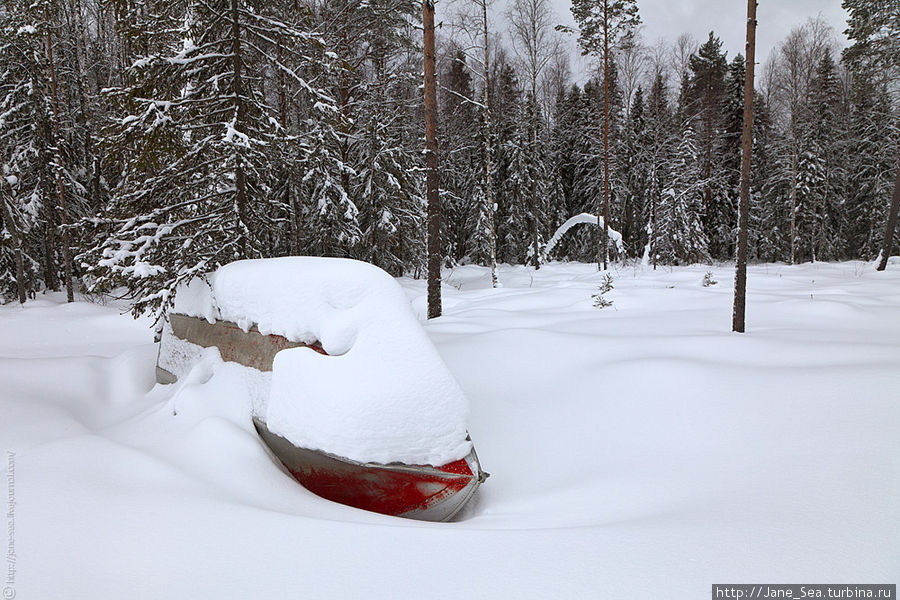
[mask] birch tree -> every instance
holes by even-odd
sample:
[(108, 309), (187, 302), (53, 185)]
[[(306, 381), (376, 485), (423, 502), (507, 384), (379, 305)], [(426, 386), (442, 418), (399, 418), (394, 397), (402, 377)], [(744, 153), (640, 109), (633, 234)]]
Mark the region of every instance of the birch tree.
[[(545, 69), (557, 54), (559, 46), (552, 24), (554, 19), (553, 11), (549, 0), (513, 0), (508, 10), (507, 16), (511, 26), (511, 34), (514, 48), (524, 67), (530, 85), (528, 106), (533, 108), (528, 111), (527, 118), (536, 120), (538, 101), (538, 83)], [(533, 263), (536, 270), (540, 268), (539, 235), (539, 205), (537, 186), (533, 185), (528, 192), (529, 200), (529, 225), (533, 248)], [(530, 134), (528, 159), (531, 171), (536, 173), (539, 171), (538, 140), (541, 130), (537, 123), (533, 123), (528, 125)]]

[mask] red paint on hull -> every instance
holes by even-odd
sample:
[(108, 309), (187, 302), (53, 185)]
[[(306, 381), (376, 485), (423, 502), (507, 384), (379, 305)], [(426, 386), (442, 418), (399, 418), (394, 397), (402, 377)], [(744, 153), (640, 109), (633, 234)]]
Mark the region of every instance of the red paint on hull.
[(350, 473), (337, 470), (306, 468), (297, 470), (289, 469), (292, 475), (308, 490), (324, 498), (343, 504), (387, 515), (397, 516), (416, 511), (423, 511), (459, 492), (468, 484), (472, 475), (463, 459), (447, 466), (451, 469), (459, 469), (458, 462), (468, 473), (469, 477), (446, 478), (441, 476), (409, 472), (400, 472), (381, 469), (362, 468)]
[(362, 463), (316, 450), (297, 447), (284, 438), (271, 432), (262, 421), (254, 418), (254, 424), (262, 440), (292, 476), (308, 490), (326, 499), (353, 507), (388, 515), (438, 521), (443, 521), (453, 517), (470, 498), (487, 474), (482, 471), (473, 450), (468, 456), (439, 467), (421, 465)]

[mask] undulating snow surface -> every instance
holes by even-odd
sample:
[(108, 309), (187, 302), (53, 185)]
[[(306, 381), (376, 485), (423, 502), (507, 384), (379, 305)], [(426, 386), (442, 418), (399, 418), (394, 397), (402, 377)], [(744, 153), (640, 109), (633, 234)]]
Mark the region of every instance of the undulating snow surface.
[[(469, 427), (484, 467), (492, 473), (461, 523), (431, 524), (385, 517), (331, 503), (307, 492), (271, 462), (250, 424), (247, 370), (209, 354), (179, 385), (155, 386), (151, 326), (105, 306), (61, 303), (61, 296), (0, 308), (0, 440), (13, 466), (15, 581), (16, 598), (116, 599), (379, 598), (708, 598), (711, 583), (893, 583), (900, 572), (900, 269), (895, 261), (884, 274), (863, 263), (751, 266), (747, 335), (730, 333), (732, 267), (712, 268), (716, 286), (700, 285), (707, 267), (614, 270), (613, 306), (598, 311), (590, 303), (601, 277), (594, 265), (554, 264), (534, 269), (501, 266), (502, 289), (490, 289), (487, 269), (466, 266), (445, 274), (444, 315), (425, 328), (472, 402)], [(400, 281), (418, 314), (424, 312), (424, 281)]]
[(222, 267), (209, 277), (210, 286), (197, 279), (176, 295), (176, 312), (239, 323), (245, 330), (255, 323), (263, 334), (279, 334), (292, 341), (319, 342), (329, 357), (303, 347), (280, 351), (274, 360), (265, 416), (269, 429), (302, 447), (321, 450), (360, 461), (443, 465), (463, 457), (472, 449), (466, 433), (467, 400), (413, 313), (401, 287), (387, 273), (367, 263), (336, 258), (286, 257), (272, 259), (238, 261)]

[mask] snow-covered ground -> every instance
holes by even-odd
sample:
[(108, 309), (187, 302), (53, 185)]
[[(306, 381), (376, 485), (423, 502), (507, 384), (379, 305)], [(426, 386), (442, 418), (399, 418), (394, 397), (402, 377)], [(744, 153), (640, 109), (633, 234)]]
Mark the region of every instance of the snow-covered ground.
[[(503, 267), (501, 289), (489, 289), (488, 271), (463, 266), (445, 275), (444, 316), (425, 327), (472, 402), (469, 427), (484, 467), (492, 473), (463, 522), (445, 524), (422, 523), (376, 515), (329, 503), (303, 490), (270, 460), (251, 429), (247, 400), (242, 400), (240, 366), (211, 362), (182, 386), (153, 386), (155, 349), (148, 325), (108, 307), (53, 298), (0, 307), (0, 438), (11, 502), (3, 506), (10, 535), (14, 584), (3, 584), (24, 599), (213, 598), (708, 598), (711, 583), (895, 583), (900, 575), (900, 263), (881, 273), (862, 263), (751, 266), (747, 334), (731, 334), (732, 267), (712, 268), (716, 286), (701, 286), (706, 267), (614, 270), (613, 306), (599, 310), (590, 301), (601, 279), (593, 265), (555, 264), (540, 269)], [(424, 282), (401, 280), (416, 312), (424, 313)]]

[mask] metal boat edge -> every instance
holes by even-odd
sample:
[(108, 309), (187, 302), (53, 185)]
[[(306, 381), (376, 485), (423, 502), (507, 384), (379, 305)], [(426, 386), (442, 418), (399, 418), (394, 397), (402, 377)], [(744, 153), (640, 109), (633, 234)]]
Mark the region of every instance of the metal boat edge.
[[(263, 443), (284, 468), (308, 490), (326, 499), (365, 510), (406, 518), (436, 522), (446, 522), (452, 520), (473, 496), (478, 488), (489, 475), (483, 471), (474, 448), (462, 459), (440, 467), (424, 465), (365, 463), (325, 452), (297, 447), (285, 438), (270, 431), (264, 421), (255, 416), (252, 421)], [(403, 491), (397, 495), (385, 494), (375, 497), (371, 496), (383, 490), (383, 482)], [(404, 507), (403, 500), (410, 500)]]

